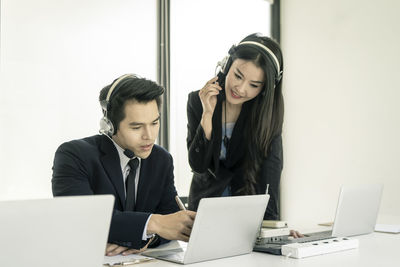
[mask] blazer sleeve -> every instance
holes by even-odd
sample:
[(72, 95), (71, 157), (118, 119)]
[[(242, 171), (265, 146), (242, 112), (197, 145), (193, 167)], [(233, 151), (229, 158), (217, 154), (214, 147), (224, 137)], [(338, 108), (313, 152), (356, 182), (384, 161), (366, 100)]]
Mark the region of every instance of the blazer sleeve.
[(168, 153), (167, 160), (168, 158), (167, 171), (167, 176), (165, 184), (163, 188), (165, 188), (164, 189), (160, 203), (157, 208), (156, 212), (159, 214), (168, 214), (173, 213), (179, 211), (179, 208), (174, 197), (177, 196), (177, 192), (174, 183), (174, 175), (173, 173), (174, 169), (172, 156)]
[(200, 98), (198, 94), (199, 91), (195, 91), (190, 93), (188, 97), (187, 108), (187, 116), (188, 122), (187, 127), (188, 131), (187, 136), (187, 143), (188, 155), (189, 163), (193, 171), (197, 173), (202, 173), (206, 172), (209, 166), (212, 159), (213, 147), (213, 134), (210, 141), (205, 136), (204, 130), (200, 124), (201, 119), (203, 111)]
[[(69, 143), (65, 143), (58, 148), (55, 155), (53, 168), (52, 189), (54, 196), (90, 195), (95, 194), (92, 187), (96, 182), (92, 180), (92, 171), (89, 167), (87, 160), (81, 157), (79, 151), (86, 151), (81, 147)], [(142, 245), (142, 236), (146, 222), (151, 213), (143, 212), (130, 212), (120, 211), (114, 208), (112, 216), (108, 241), (115, 243), (122, 244), (136, 249), (140, 249)], [(93, 166), (99, 168), (101, 166)]]
[(53, 196), (61, 196), (84, 195), (90, 195), (94, 194), (90, 184), (89, 179), (90, 175), (85, 163), (77, 154), (76, 150), (71, 143), (63, 143), (57, 150), (55, 154), (53, 165), (52, 188)]
[(269, 184), (269, 190), (268, 190), (270, 197), (264, 219), (275, 220), (279, 220), (279, 212), (280, 190), (280, 186), (281, 174), (283, 167), (283, 158), (282, 139), (281, 135), (274, 137), (271, 143), (269, 152), (266, 158), (263, 162), (261, 169), (261, 181), (264, 192), (258, 192), (261, 193), (265, 193), (265, 189), (267, 184)]
[[(168, 153), (168, 165), (167, 178), (166, 182), (160, 203), (157, 208), (157, 213), (162, 215), (167, 214), (173, 213), (179, 211), (179, 208), (176, 202), (175, 197), (177, 193), (174, 183), (174, 176), (173, 171), (174, 169), (172, 156)], [(165, 239), (157, 235), (156, 234), (156, 238), (149, 247), (155, 247), (162, 244), (169, 242), (170, 240)]]

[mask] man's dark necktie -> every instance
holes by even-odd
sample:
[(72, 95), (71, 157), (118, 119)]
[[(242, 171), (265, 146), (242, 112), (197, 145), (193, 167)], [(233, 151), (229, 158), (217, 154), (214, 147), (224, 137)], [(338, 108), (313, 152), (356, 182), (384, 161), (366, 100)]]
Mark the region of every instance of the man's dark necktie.
[(136, 158), (130, 160), (128, 164), (130, 168), (129, 174), (126, 180), (126, 206), (125, 210), (130, 211), (134, 211), (135, 207), (135, 182), (136, 170), (140, 161)]

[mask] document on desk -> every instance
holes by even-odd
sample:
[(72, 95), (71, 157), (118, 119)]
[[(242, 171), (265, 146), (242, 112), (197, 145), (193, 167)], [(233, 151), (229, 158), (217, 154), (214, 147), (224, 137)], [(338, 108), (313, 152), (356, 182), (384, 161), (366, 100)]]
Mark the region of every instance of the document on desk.
[(122, 256), (124, 255), (108, 256), (104, 256), (103, 265), (107, 266), (120, 265), (127, 265), (140, 263), (145, 262), (152, 260), (153, 260), (153, 258), (144, 256), (137, 254), (130, 254), (132, 255)]
[(379, 232), (396, 233), (400, 233), (400, 225), (388, 224), (376, 224), (375, 229), (375, 231)]

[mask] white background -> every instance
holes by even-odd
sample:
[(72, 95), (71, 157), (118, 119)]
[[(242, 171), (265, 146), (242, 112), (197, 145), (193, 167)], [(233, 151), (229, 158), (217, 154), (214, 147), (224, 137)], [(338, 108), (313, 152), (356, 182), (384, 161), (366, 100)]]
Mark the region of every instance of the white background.
[(399, 64), (400, 60), (400, 19), (398, 15), (400, 8), (400, 2), (395, 0), (372, 1), (356, 0), (285, 0), (281, 3), (282, 19), (282, 37), (281, 41), (285, 59), (284, 94), (285, 100), (284, 149), (284, 171), (282, 179), (282, 207), (283, 217), (289, 220), (326, 221), (333, 220), (340, 185), (346, 183), (350, 184), (384, 182), (384, 191), (380, 214), (400, 215), (400, 195), (398, 191), (400, 187), (400, 102)]

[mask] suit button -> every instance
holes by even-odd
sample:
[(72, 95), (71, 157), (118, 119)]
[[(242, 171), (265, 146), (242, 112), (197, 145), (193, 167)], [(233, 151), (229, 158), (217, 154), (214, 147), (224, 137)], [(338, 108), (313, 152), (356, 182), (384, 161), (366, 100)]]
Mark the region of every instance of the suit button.
[(195, 152), (199, 153), (200, 149), (197, 147), (195, 150)]
[(203, 140), (201, 140), (199, 141), (200, 145), (203, 145), (204, 141), (203, 143)]

